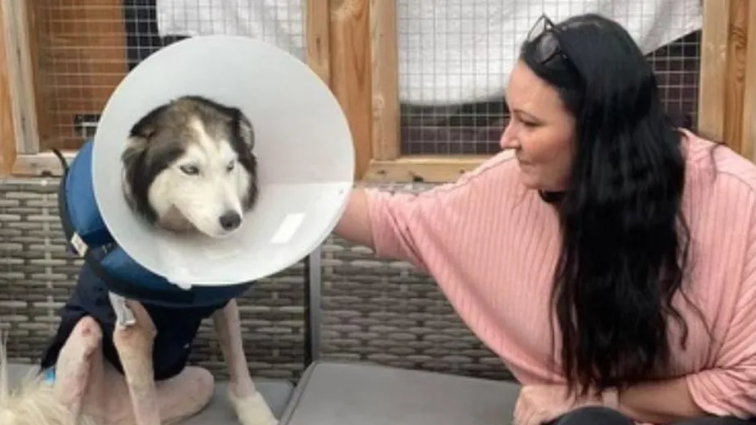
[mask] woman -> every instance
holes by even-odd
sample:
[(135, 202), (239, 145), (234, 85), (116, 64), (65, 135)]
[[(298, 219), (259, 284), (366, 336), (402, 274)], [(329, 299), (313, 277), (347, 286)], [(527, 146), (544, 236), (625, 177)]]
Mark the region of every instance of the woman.
[(335, 233), (349, 240), (372, 247), (380, 257), (405, 259), (433, 276), (467, 326), (502, 358), (523, 387), (514, 414), (514, 425), (609, 423), (742, 423), (756, 414), (756, 167), (727, 148), (675, 127), (666, 120), (652, 69), (628, 33), (615, 22), (588, 13), (554, 25), (544, 16), (533, 29), (511, 74), (505, 95), (512, 117), (500, 140), (504, 152), (459, 180), (418, 195), (355, 189)]

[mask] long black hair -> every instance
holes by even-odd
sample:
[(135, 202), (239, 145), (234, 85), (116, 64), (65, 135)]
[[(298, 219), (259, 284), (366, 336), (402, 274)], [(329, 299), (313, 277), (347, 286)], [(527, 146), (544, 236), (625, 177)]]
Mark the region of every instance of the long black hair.
[(679, 132), (665, 114), (653, 70), (631, 36), (616, 22), (595, 14), (586, 14), (573, 17), (554, 26), (544, 15), (522, 47), (520, 58), (534, 73), (557, 89), (565, 106), (576, 118), (574, 156), (568, 185), (557, 206), (561, 225), (561, 250), (554, 276), (552, 302), (562, 334), (561, 366), (571, 390), (580, 387), (580, 392), (625, 386), (642, 380), (668, 364), (671, 350), (668, 338), (668, 317), (678, 320), (683, 330), (683, 347), (688, 328), (672, 302), (684, 280), (688, 257), (689, 233), (681, 208), (685, 178), (685, 161)]

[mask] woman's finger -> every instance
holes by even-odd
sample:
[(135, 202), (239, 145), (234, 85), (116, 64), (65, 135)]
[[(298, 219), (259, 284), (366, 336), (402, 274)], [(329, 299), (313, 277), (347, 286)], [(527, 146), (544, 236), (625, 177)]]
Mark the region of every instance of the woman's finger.
[(520, 425), (521, 412), (522, 408), (521, 409), (522, 401), (522, 395), (518, 396), (518, 397), (514, 406), (512, 417), (512, 425)]
[(531, 425), (530, 416), (531, 418), (533, 409), (531, 404), (528, 400), (528, 396), (519, 396), (517, 402), (515, 406), (514, 421), (514, 425)]
[(522, 417), (520, 425), (539, 425), (537, 422), (537, 410), (531, 406), (524, 410)]

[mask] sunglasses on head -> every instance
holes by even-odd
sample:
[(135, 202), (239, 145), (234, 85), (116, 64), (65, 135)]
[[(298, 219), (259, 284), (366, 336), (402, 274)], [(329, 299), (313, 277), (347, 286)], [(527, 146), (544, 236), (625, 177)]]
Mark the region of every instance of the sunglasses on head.
[(567, 60), (568, 58), (560, 46), (557, 36), (559, 30), (548, 16), (544, 12), (536, 21), (528, 33), (526, 41), (529, 43), (535, 42), (535, 48), (540, 58), (540, 64), (545, 64), (557, 57)]

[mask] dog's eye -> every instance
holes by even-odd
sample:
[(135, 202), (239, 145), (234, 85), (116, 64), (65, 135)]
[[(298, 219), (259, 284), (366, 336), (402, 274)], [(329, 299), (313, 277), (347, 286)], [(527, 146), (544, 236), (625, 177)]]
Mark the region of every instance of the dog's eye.
[(226, 170), (229, 172), (233, 170), (235, 166), (235, 161), (232, 161), (227, 165)]
[(198, 174), (199, 171), (197, 167), (192, 165), (184, 165), (180, 167), (181, 171), (188, 175), (194, 175)]

